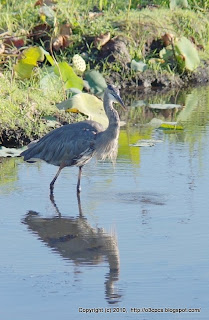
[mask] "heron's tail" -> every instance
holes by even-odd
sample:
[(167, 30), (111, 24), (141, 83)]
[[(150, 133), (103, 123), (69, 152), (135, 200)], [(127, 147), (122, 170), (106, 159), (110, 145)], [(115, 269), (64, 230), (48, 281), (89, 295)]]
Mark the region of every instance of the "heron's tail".
[[(27, 147), (29, 148), (25, 150), (19, 155), (22, 156), (24, 157), (24, 161), (28, 161), (29, 162), (28, 160), (34, 158), (35, 154), (37, 154), (37, 144), (38, 140), (34, 140), (36, 141), (33, 141), (30, 143), (29, 144)], [(33, 162), (35, 161), (30, 161)]]

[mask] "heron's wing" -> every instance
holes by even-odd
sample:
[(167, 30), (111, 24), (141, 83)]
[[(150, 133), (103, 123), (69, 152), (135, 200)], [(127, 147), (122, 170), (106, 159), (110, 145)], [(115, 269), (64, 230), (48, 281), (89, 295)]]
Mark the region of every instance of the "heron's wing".
[(68, 166), (73, 165), (80, 165), (84, 164), (93, 156), (95, 144), (96, 137), (98, 132), (102, 131), (102, 126), (94, 121), (85, 121), (76, 123), (63, 126), (52, 131), (46, 135), (28, 149), (21, 154), (24, 158), (24, 160), (35, 159), (41, 159), (47, 162), (55, 165), (59, 165), (64, 164)]

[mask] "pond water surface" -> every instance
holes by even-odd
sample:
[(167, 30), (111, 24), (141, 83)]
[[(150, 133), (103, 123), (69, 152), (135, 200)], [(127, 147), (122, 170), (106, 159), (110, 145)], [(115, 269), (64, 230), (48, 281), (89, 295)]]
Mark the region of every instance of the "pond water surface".
[[(157, 111), (152, 117), (169, 121), (180, 120), (184, 130), (163, 130), (149, 126), (145, 120), (146, 109), (142, 112), (137, 108), (131, 112), (134, 125), (121, 129), (119, 154), (115, 166), (108, 162), (91, 162), (84, 167), (80, 203), (76, 196), (77, 168), (65, 168), (55, 184), (54, 203), (49, 199), (49, 184), (58, 168), (42, 162), (31, 164), (24, 163), (20, 158), (1, 159), (0, 206), (0, 284), (0, 320), (69, 319), (195, 319), (208, 319), (209, 309), (209, 172), (209, 87), (188, 90), (165, 98), (164, 102), (180, 103), (186, 105), (184, 109), (175, 113)], [(129, 146), (141, 139), (156, 139), (157, 143), (151, 147), (139, 147)], [(162, 97), (156, 96), (154, 103), (161, 102)]]

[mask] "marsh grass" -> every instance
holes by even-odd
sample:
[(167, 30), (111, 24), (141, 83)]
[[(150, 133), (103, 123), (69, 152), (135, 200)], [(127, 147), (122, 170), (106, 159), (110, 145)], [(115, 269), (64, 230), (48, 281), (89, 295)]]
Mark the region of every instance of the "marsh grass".
[(56, 107), (56, 102), (62, 101), (62, 92), (55, 92), (49, 95), (44, 95), (41, 89), (40, 89), (35, 81), (24, 81), (11, 79), (11, 74), (5, 73), (0, 80), (0, 133), (4, 128), (11, 129), (21, 128), (25, 130), (26, 135), (30, 137), (35, 136), (40, 136), (47, 131), (44, 119), (48, 117), (59, 113)]

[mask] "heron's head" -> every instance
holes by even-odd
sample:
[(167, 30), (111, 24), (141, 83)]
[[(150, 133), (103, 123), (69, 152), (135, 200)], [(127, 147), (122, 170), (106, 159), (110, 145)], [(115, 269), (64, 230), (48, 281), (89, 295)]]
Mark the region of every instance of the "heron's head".
[(125, 111), (126, 109), (126, 108), (122, 99), (121, 100), (119, 89), (111, 85), (108, 85), (106, 90), (107, 90), (108, 95), (110, 100), (113, 102), (119, 103), (123, 108)]

